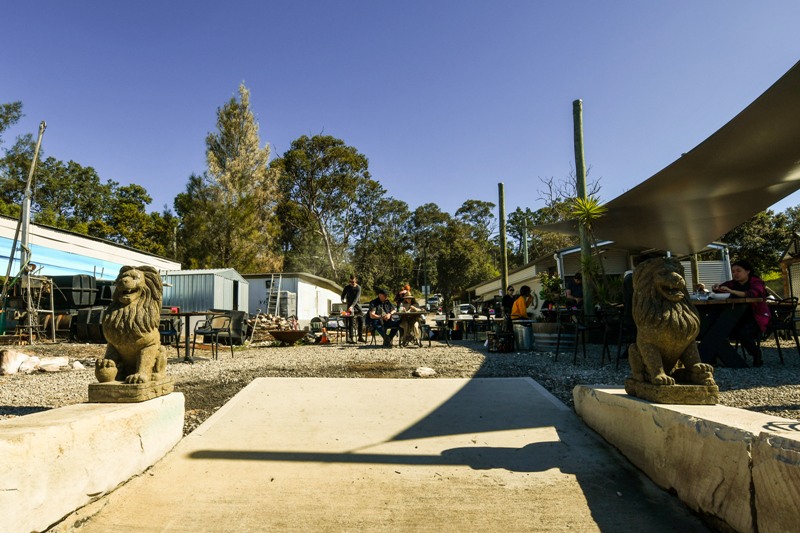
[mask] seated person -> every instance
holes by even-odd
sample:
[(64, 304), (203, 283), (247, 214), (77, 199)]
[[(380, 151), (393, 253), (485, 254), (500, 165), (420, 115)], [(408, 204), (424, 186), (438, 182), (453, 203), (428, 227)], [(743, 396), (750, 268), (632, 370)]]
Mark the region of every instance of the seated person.
[(569, 305), (580, 306), (582, 302), (583, 298), (582, 274), (579, 272), (574, 275), (573, 279), (567, 285), (566, 294), (567, 304)]
[[(736, 325), (734, 330), (735, 336), (741, 343), (749, 355), (753, 356), (753, 366), (759, 367), (763, 365), (761, 349), (757, 341), (766, 328), (770, 320), (770, 310), (766, 302), (756, 302), (750, 304), (750, 308), (742, 317)], [(767, 298), (766, 286), (763, 280), (757, 276), (751, 264), (744, 260), (739, 260), (730, 265), (733, 279), (711, 287), (715, 293), (730, 293), (732, 298)]]
[(398, 325), (397, 321), (393, 319), (393, 314), (395, 310), (395, 306), (389, 300), (385, 289), (378, 289), (376, 298), (369, 303), (368, 318), (373, 327), (374, 331), (378, 332), (383, 339), (383, 346), (391, 348), (393, 339), (397, 332)]
[(530, 287), (526, 285), (523, 285), (520, 290), (519, 296), (514, 301), (511, 312), (511, 320), (528, 319), (527, 308), (533, 304), (533, 298)]
[(419, 315), (405, 316), (402, 313), (409, 312), (418, 312), (423, 310), (414, 304), (414, 299), (411, 293), (407, 292), (398, 308), (398, 314), (400, 318), (399, 326), (401, 331), (401, 338), (400, 345), (405, 346), (409, 344), (415, 345), (420, 345), (421, 332), (419, 325)]

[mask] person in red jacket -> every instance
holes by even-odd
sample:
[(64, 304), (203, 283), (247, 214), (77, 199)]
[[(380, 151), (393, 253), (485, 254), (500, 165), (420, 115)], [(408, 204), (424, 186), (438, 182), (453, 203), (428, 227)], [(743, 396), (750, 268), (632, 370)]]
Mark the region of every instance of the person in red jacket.
[[(770, 311), (766, 302), (756, 302), (751, 304), (751, 312), (745, 313), (735, 327), (736, 338), (740, 341), (745, 349), (753, 358), (753, 366), (759, 367), (763, 365), (761, 349), (758, 345), (757, 340), (765, 330), (770, 319)], [(750, 262), (743, 260), (738, 260), (732, 264), (731, 269), (733, 279), (712, 287), (713, 291), (719, 293), (730, 293), (732, 298), (766, 298), (767, 294), (765, 282), (757, 276)]]

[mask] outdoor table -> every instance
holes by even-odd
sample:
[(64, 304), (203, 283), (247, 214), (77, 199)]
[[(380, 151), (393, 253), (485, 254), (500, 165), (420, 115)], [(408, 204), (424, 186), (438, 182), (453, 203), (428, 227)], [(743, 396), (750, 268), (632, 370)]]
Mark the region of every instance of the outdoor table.
[(194, 359), (191, 355), (190, 348), (190, 338), (192, 334), (191, 323), (190, 317), (205, 316), (213, 313), (205, 312), (191, 312), (177, 312), (163, 313), (159, 316), (163, 318), (168, 318), (177, 316), (184, 318), (184, 345), (185, 351), (184, 362), (194, 363)]
[(712, 365), (718, 357), (727, 368), (745, 368), (750, 367), (745, 360), (730, 343), (729, 339), (736, 325), (752, 303), (766, 301), (762, 298), (738, 298), (731, 297), (724, 299), (691, 300), (698, 309), (698, 313), (701, 320), (698, 349), (702, 361)]

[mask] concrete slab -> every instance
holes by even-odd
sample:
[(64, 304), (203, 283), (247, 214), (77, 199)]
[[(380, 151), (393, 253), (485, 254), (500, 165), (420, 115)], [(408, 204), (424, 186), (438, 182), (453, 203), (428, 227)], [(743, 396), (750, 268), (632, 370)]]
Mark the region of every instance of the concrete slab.
[(426, 380), (290, 378), (262, 378), (254, 381), (181, 443), (153, 469), (64, 521), (55, 531), (105, 532), (110, 531), (551, 531), (705, 531), (704, 526), (673, 497), (660, 490), (578, 420), (576, 416), (532, 380), (525, 378), (442, 379)]

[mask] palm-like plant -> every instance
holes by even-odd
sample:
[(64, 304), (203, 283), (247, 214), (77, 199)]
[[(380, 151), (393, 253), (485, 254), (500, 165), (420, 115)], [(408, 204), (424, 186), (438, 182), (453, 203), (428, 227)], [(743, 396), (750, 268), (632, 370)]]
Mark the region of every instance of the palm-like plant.
[(613, 290), (605, 276), (604, 266), (598, 254), (597, 242), (593, 232), (595, 222), (607, 213), (607, 207), (601, 203), (599, 199), (593, 196), (585, 198), (576, 198), (572, 200), (571, 214), (584, 229), (593, 252), (590, 256), (581, 258), (581, 268), (585, 278), (589, 278), (592, 292), (604, 303), (608, 303), (617, 291)]

